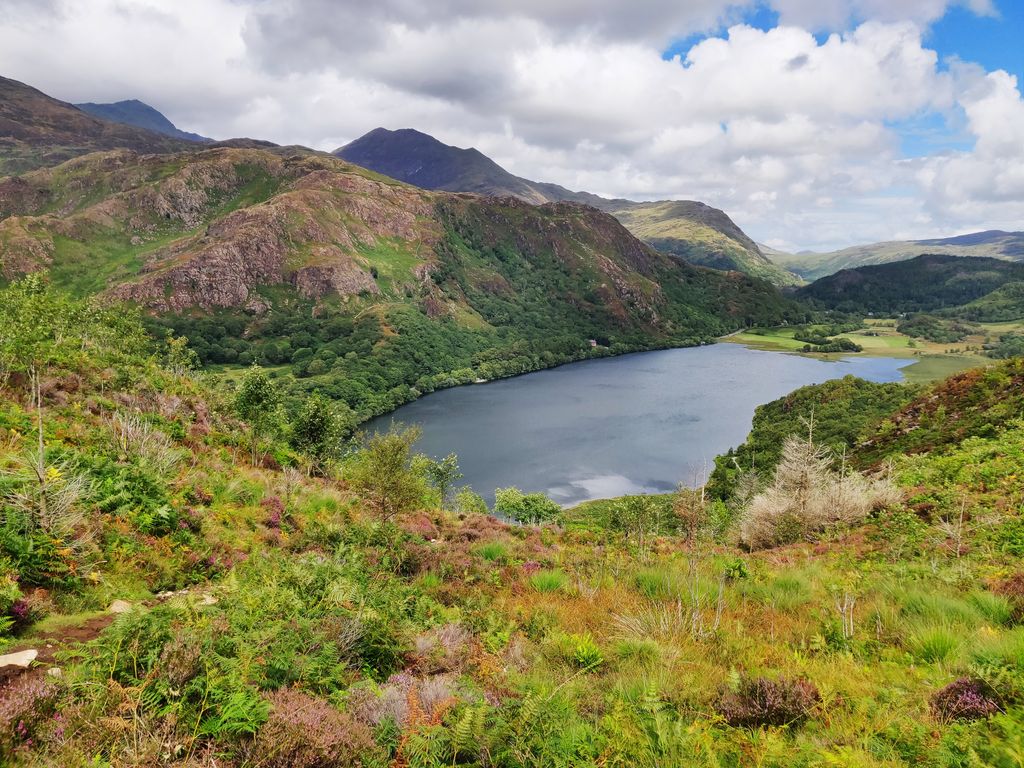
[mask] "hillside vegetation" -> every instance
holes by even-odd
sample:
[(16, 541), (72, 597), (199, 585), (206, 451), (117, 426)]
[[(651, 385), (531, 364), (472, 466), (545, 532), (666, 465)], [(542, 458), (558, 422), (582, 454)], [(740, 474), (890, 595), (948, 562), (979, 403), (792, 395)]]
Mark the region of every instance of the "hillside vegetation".
[(528, 205), (514, 198), (487, 199), (423, 191), (327, 156), (288, 150), (219, 148), (185, 154), (140, 156), (128, 151), (92, 154), (55, 167), (0, 180), (0, 267), (6, 278), (45, 268), (56, 284), (79, 294), (130, 300), (159, 315), (152, 323), (189, 336), (203, 364), (283, 366), (292, 392), (318, 390), (343, 401), (363, 418), (386, 411), (435, 388), (520, 373), (589, 356), (700, 343), (745, 326), (797, 320), (806, 312), (766, 283), (738, 273), (722, 273), (691, 266), (641, 244), (609, 215), (575, 203)]
[(569, 201), (590, 205), (613, 215), (634, 235), (659, 250), (686, 260), (692, 264), (727, 270), (735, 270), (761, 278), (780, 286), (801, 284), (800, 278), (771, 262), (754, 242), (722, 211), (697, 201), (665, 201), (643, 202), (605, 198), (586, 192), (574, 192), (556, 184), (536, 182), (513, 175), (475, 149), (462, 149), (444, 144), (433, 137), (412, 129), (390, 130), (379, 128), (336, 150), (334, 154), (362, 166), (425, 189), (467, 192), (500, 197), (512, 196), (534, 204)]
[[(1024, 276), (1024, 265), (995, 259), (963, 257), (937, 254), (926, 254), (906, 261), (846, 270), (820, 279), (796, 291), (797, 296), (827, 308), (849, 313), (890, 316), (901, 313), (926, 312), (963, 306), (982, 300), (981, 308), (973, 304), (976, 320), (991, 316), (983, 308), (990, 303), (983, 298), (1009, 284), (1019, 282)], [(1016, 295), (1005, 291), (990, 300), (993, 307), (1006, 308), (1006, 301)], [(1024, 305), (1020, 305), (1017, 317), (1024, 316)]]
[[(1021, 571), (1024, 444), (1018, 362), (950, 381), (906, 404), (895, 385), (883, 385), (896, 414), (862, 426), (859, 408), (874, 386), (848, 380), (805, 391), (759, 412), (754, 432), (783, 414), (781, 461), (760, 463), (761, 478), (720, 499), (685, 489), (669, 498), (632, 497), (565, 515), (544, 500), (506, 491), (502, 510), (521, 525), (487, 517), (478, 496), (451, 488), (458, 468), (415, 456), (414, 431), (343, 443), (339, 412), (316, 396), (289, 408), (266, 373), (254, 368), (231, 390), (191, 371), (181, 339), (151, 347), (136, 315), (119, 307), (70, 298), (31, 277), (0, 294), (0, 411), (2, 624), (8, 648), (41, 648), (38, 667), (6, 674), (0, 706), (0, 741), (7, 763), (29, 766), (320, 766), (821, 766), (1015, 766), (1024, 742), (1024, 575)], [(813, 415), (816, 431), (830, 446), (847, 445), (845, 461), (808, 441), (804, 421)], [(880, 456), (892, 461), (883, 477), (851, 472)], [(862, 459), (854, 433), (888, 435)]]
[(791, 254), (775, 251), (768, 254), (773, 261), (808, 281), (812, 281), (848, 269), (877, 264), (883, 264), (908, 260), (927, 253), (971, 257), (985, 257), (1016, 261), (1024, 261), (1024, 232), (1008, 232), (993, 230), (948, 238), (913, 241), (892, 241), (852, 247), (828, 253), (803, 253)]
[(18, 81), (0, 77), (0, 177), (40, 167), (55, 165), (66, 160), (89, 152), (119, 148), (127, 148), (142, 152), (162, 152), (179, 151), (188, 147), (191, 143), (150, 130), (99, 119), (69, 104), (52, 98)]

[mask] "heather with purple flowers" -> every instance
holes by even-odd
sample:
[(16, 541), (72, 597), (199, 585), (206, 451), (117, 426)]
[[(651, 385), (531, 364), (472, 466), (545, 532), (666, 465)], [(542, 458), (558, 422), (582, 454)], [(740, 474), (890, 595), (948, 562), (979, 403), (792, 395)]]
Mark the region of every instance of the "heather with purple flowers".
[(281, 528), (282, 520), (285, 512), (285, 508), (281, 499), (276, 496), (265, 497), (259, 505), (268, 513), (264, 523), (269, 529), (278, 530)]
[(936, 692), (931, 698), (930, 704), (933, 714), (942, 721), (962, 720), (979, 720), (996, 714), (1002, 710), (998, 695), (987, 682), (976, 678), (961, 677)]
[(811, 712), (822, 700), (815, 685), (806, 679), (798, 678), (794, 679), (780, 678), (774, 681), (763, 677), (752, 678), (743, 678), (735, 690), (725, 692), (719, 700), (717, 710), (730, 725), (739, 727), (780, 726), (800, 723), (808, 718)]
[(271, 710), (268, 719), (260, 729), (251, 747), (252, 761), (264, 768), (351, 768), (378, 763), (379, 752), (369, 728), (323, 700), (294, 689), (280, 689), (268, 695)]
[(0, 695), (0, 753), (29, 745), (37, 725), (51, 714), (57, 698), (58, 688), (49, 681), (36, 677), (23, 676), (9, 684)]

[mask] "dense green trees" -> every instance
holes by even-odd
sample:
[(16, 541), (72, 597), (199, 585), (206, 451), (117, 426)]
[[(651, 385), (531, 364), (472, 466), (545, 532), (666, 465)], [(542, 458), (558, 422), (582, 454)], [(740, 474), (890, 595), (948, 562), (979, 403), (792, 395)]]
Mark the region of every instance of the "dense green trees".
[(779, 399), (757, 408), (750, 433), (743, 444), (717, 458), (707, 489), (716, 497), (726, 499), (734, 493), (744, 473), (757, 473), (763, 480), (773, 471), (779, 460), (786, 438), (795, 434), (812, 437), (815, 443), (840, 455), (855, 446), (862, 437), (865, 430), (909, 401), (915, 395), (916, 389), (901, 383), (877, 384), (850, 376), (841, 379), (801, 388)]
[(897, 330), (911, 337), (920, 338), (943, 344), (949, 344), (961, 341), (973, 334), (980, 333), (982, 329), (977, 326), (956, 320), (940, 318), (934, 315), (921, 313), (910, 315), (898, 323)]
[[(902, 313), (927, 312), (963, 306), (982, 298), (1007, 284), (1024, 280), (1024, 264), (993, 259), (945, 255), (925, 254), (909, 260), (845, 270), (822, 278), (808, 286), (798, 289), (796, 296), (820, 307), (863, 315), (870, 314), (889, 316)], [(1019, 288), (1015, 294), (1003, 296), (1001, 301), (992, 303), (1004, 312), (1016, 304), (1021, 292)], [(964, 316), (973, 320), (988, 319), (984, 303), (979, 302), (974, 312)]]
[(495, 500), (494, 511), (498, 514), (520, 523), (534, 525), (557, 520), (562, 512), (561, 507), (541, 493), (525, 493), (514, 487), (495, 490)]

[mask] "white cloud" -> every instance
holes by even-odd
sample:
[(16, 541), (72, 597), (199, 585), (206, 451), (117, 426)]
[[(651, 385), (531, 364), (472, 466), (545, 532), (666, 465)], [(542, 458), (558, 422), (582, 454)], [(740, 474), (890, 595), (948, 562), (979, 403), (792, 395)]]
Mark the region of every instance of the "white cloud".
[[(937, 235), (989, 226), (1020, 227), (1024, 219), (1024, 103), (1011, 76), (956, 62), (948, 71), (922, 42), (923, 31), (953, 3), (942, 0), (770, 0), (784, 24), (768, 32), (733, 23), (756, 0), (656, 0), (627, 4), (611, 0), (387, 0), (372, 4), (318, 0), (97, 0), (89, 4), (0, 0), (0, 71), (70, 101), (139, 98), (158, 107), (181, 127), (214, 136), (245, 135), (330, 149), (378, 125), (418, 128), (459, 146), (476, 146), (519, 175), (613, 196), (698, 198), (724, 208), (755, 237), (794, 247), (825, 247), (893, 237)], [(972, 150), (904, 160), (894, 125), (932, 115), (960, 123), (977, 142)], [(670, 40), (719, 29), (672, 61), (659, 54)], [(988, 0), (966, 0), (975, 13), (994, 12)], [(837, 30), (819, 44), (812, 31)]]

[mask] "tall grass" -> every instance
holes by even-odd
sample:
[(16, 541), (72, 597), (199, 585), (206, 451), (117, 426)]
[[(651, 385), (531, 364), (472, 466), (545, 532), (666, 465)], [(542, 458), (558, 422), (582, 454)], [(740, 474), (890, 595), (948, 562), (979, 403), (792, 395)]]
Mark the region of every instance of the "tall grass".
[(496, 541), (491, 541), (480, 545), (476, 550), (476, 554), (486, 561), (500, 563), (505, 562), (508, 558), (508, 549), (502, 542)]
[(981, 641), (972, 648), (970, 655), (973, 662), (981, 666), (990, 668), (999, 667), (1014, 669), (1024, 672), (1024, 627), (1019, 627), (1009, 631), (991, 636)]
[(566, 590), (568, 584), (568, 579), (562, 571), (555, 569), (547, 569), (538, 571), (530, 577), (530, 584), (537, 591), (543, 593), (549, 593)]
[(1014, 611), (1013, 607), (1007, 598), (1001, 595), (997, 595), (990, 592), (975, 591), (968, 598), (968, 603), (983, 617), (991, 624), (995, 626), (1007, 626), (1012, 623), (1014, 616)]
[(912, 631), (909, 640), (909, 648), (913, 656), (922, 661), (930, 663), (941, 663), (947, 661), (957, 653), (960, 647), (960, 632), (949, 625), (938, 624), (920, 626)]

